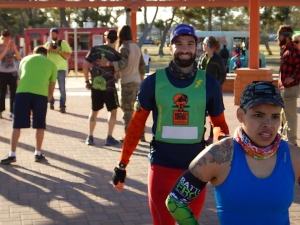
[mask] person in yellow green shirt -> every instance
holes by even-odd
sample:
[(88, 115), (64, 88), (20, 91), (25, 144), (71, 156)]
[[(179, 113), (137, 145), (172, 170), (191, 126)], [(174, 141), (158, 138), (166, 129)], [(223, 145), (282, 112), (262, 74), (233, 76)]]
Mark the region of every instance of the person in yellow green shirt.
[[(67, 59), (70, 58), (72, 51), (68, 42), (59, 38), (59, 30), (56, 28), (51, 28), (50, 30), (51, 40), (46, 43), (45, 46), (47, 48), (48, 52), (48, 58), (52, 61), (54, 62), (57, 67), (58, 72), (57, 79), (60, 92), (60, 112), (62, 113), (66, 113), (66, 95), (65, 80), (67, 72)], [(53, 97), (50, 101), (50, 109), (53, 110), (54, 108), (54, 104), (55, 100)]]
[[(44, 132), (46, 127), (46, 117), (48, 101), (52, 98), (57, 76), (57, 69), (55, 64), (47, 58), (47, 49), (43, 46), (37, 46), (34, 50), (35, 54), (29, 55), (23, 58), (20, 63), (19, 70), (20, 78), (16, 93), (14, 105), (14, 111), (13, 128), (11, 142), (11, 150), (6, 158), (0, 161), (3, 164), (9, 164), (16, 161), (16, 150), (22, 127), (23, 128), (30, 128), (31, 124), (34, 129), (36, 129), (36, 141), (34, 161), (39, 162), (46, 159), (42, 154), (41, 148), (44, 136)], [(32, 113), (32, 124), (31, 121), (31, 111)]]

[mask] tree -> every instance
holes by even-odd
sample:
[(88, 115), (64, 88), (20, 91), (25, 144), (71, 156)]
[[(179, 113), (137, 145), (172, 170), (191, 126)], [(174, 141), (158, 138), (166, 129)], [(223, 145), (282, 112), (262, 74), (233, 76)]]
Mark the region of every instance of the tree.
[(143, 32), (141, 37), (139, 37), (138, 45), (140, 48), (143, 44), (145, 40), (148, 35), (148, 34), (151, 30), (154, 24), (154, 22), (156, 18), (158, 10), (158, 7), (156, 7), (156, 10), (152, 20), (150, 24), (148, 23), (147, 18), (147, 7), (144, 7), (144, 27)]
[(73, 11), (73, 15), (75, 15), (74, 20), (78, 25), (79, 27), (83, 27), (83, 23), (86, 22), (93, 22), (95, 27), (99, 26), (102, 27), (107, 27), (116, 26), (118, 19), (123, 12), (124, 12), (123, 9), (119, 9), (115, 10), (112, 8), (104, 7), (100, 7), (98, 8), (80, 8)]
[(169, 31), (174, 21), (174, 18), (178, 8), (177, 7), (173, 7), (172, 10), (172, 17), (166, 20), (165, 19), (164, 29), (162, 34), (161, 41), (159, 48), (159, 52), (158, 53), (160, 57), (163, 57), (164, 53), (163, 51), (163, 47), (165, 44), (167, 34)]

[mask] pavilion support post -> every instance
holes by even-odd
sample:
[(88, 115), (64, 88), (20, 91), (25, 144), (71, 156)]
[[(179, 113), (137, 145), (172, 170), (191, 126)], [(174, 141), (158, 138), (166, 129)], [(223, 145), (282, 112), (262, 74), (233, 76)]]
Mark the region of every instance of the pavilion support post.
[(131, 12), (130, 25), (132, 32), (133, 38), (133, 42), (136, 43), (137, 43), (137, 29), (136, 14), (137, 13), (139, 9), (138, 5), (135, 4), (131, 6)]
[(260, 6), (260, 0), (249, 0), (249, 15), (250, 19), (249, 32), (249, 68), (241, 68), (235, 70), (236, 76), (234, 83), (234, 104), (238, 106), (242, 92), (246, 86), (254, 81), (273, 81), (273, 70), (269, 68), (259, 68), (259, 54), (260, 32), (260, 14), (259, 10)]
[(268, 68), (253, 69), (247, 68), (241, 68), (236, 70), (236, 77), (234, 83), (234, 105), (239, 105), (239, 103), (242, 92), (246, 86), (254, 81), (273, 81), (273, 70)]

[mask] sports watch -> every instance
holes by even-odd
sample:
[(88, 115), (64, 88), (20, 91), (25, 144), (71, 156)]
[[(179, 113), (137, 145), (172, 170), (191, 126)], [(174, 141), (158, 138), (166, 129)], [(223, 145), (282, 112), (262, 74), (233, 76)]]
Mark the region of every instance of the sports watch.
[(127, 165), (123, 163), (119, 162), (118, 166), (123, 169), (125, 169)]

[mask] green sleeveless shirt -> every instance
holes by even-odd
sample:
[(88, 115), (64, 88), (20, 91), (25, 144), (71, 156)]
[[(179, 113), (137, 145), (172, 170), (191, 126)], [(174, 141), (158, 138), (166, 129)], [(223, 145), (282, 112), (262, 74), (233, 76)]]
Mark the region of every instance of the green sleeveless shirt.
[(204, 71), (198, 70), (194, 81), (190, 86), (183, 88), (176, 88), (170, 83), (164, 69), (156, 71), (155, 95), (158, 112), (157, 125), (155, 135), (155, 140), (168, 143), (189, 144), (199, 143), (202, 139), (204, 131), (204, 120), (206, 116), (205, 110), (206, 108), (206, 72)]

